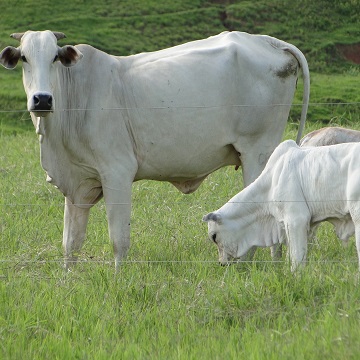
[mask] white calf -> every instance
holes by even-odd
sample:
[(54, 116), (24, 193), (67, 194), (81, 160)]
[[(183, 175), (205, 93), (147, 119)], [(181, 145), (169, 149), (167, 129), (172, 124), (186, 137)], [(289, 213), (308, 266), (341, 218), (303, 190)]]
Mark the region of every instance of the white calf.
[(252, 246), (264, 247), (284, 243), (289, 245), (289, 254), (293, 270), (305, 262), (307, 253), (307, 240), (316, 226), (323, 221), (328, 221), (334, 225), (337, 236), (345, 242), (355, 233), (358, 255), (360, 260), (360, 143), (353, 143), (314, 147), (300, 147), (291, 139), (280, 144), (274, 151), (261, 175), (251, 184), (216, 211), (204, 216), (203, 220), (207, 222), (209, 237), (218, 247), (220, 263), (225, 264), (246, 254)]

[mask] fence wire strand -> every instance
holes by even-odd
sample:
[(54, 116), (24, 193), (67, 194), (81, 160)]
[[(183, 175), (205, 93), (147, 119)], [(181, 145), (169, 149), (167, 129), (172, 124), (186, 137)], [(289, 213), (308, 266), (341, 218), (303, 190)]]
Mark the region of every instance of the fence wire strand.
[[(360, 202), (360, 199), (338, 199), (316, 200), (309, 200), (277, 200), (255, 201), (228, 201), (225, 203), (232, 204), (275, 204), (298, 203), (300, 204), (305, 203), (309, 204), (324, 203), (351, 202)], [(37, 206), (41, 207), (56, 206), (62, 207), (66, 205), (63, 203), (0, 203), (0, 207), (14, 207), (21, 206), (26, 207)], [(117, 206), (125, 206), (132, 205), (132, 202), (116, 203), (108, 202), (104, 205)], [(88, 207), (92, 207), (97, 204), (84, 203), (78, 204), (80, 203), (76, 203), (68, 206)]]
[[(80, 111), (123, 111), (154, 110), (182, 109), (209, 109), (229, 107), (241, 108), (256, 107), (272, 107), (293, 106), (291, 107), (303, 106), (303, 103), (292, 103), (290, 104), (267, 104), (263, 105), (255, 104), (224, 104), (207, 106), (203, 105), (186, 106), (164, 106), (142, 107), (122, 107), (100, 108), (87, 108), (79, 109), (81, 108), (58, 109), (53, 110), (53, 112)], [(307, 105), (312, 106), (331, 106), (360, 105), (360, 102), (312, 102)], [(29, 112), (28, 110), (22, 109), (15, 109), (10, 110), (4, 109), (0, 109), (0, 113), (20, 113)]]
[[(151, 110), (188, 109), (192, 109), (196, 110), (220, 108), (226, 107), (239, 108), (259, 107), (260, 105), (222, 104), (224, 105), (202, 106), (168, 106), (140, 107), (125, 107), (81, 109), (60, 109), (54, 110), (54, 112), (87, 111), (135, 111), (142, 110), (146, 111)], [(0, 265), (6, 266), (0, 269), (1, 270), (31, 265), (59, 264), (64, 265), (64, 259), (60, 257), (55, 259), (29, 260), (0, 259)], [(121, 265), (152, 264), (218, 264), (218, 260), (123, 260)], [(281, 203), (289, 203), (293, 202), (300, 203), (318, 203), (341, 202), (358, 202), (360, 199), (329, 199), (327, 200), (279, 200), (257, 201), (230, 201), (227, 203), (242, 204), (258, 204)], [(38, 207), (59, 206), (63, 207), (65, 203), (0, 203), (0, 207)], [(308, 106), (355, 106), (360, 105), (360, 102), (311, 102)], [(110, 260), (99, 260), (90, 258), (77, 260), (78, 265), (88, 265), (99, 264), (113, 266), (114, 262)], [(309, 263), (313, 262), (317, 263), (336, 264), (347, 264), (358, 263), (359, 259), (348, 259), (344, 260), (306, 260), (305, 263)], [(273, 264), (286, 262), (286, 260), (244, 260), (231, 263), (234, 264)], [(302, 102), (293, 104), (279, 104), (263, 105), (263, 107), (289, 106), (296, 107), (303, 106)], [(27, 113), (30, 111), (22, 109), (12, 110), (0, 109), (0, 113)], [(108, 205), (127, 206), (132, 204), (124, 201), (124, 203), (112, 203)], [(95, 204), (72, 204), (79, 206), (92, 206)], [(6, 277), (0, 274), (0, 279)]]

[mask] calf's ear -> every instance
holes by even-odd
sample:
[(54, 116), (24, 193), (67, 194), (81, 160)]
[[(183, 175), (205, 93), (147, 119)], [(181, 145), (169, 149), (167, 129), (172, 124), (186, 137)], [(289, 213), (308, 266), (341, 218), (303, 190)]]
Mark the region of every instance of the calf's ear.
[(202, 220), (205, 222), (213, 221), (219, 224), (221, 224), (222, 220), (220, 215), (216, 213), (212, 213), (214, 212), (210, 213), (204, 216)]

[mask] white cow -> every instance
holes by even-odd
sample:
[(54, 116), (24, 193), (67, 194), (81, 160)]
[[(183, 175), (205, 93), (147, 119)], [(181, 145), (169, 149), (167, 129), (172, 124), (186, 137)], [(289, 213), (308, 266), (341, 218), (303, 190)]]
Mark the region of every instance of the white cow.
[(360, 131), (338, 127), (325, 127), (311, 132), (302, 138), (300, 142), (300, 146), (319, 146), (332, 145), (341, 143), (356, 142), (360, 142)]
[(329, 146), (301, 148), (294, 141), (289, 140), (280, 144), (274, 151), (261, 175), (251, 184), (218, 210), (207, 215), (202, 219), (208, 223), (209, 238), (218, 245), (220, 263), (225, 264), (242, 256), (253, 246), (263, 247), (286, 242), (289, 247), (289, 254), (293, 270), (305, 262), (307, 251), (307, 240), (316, 226), (323, 221), (328, 221), (334, 225), (338, 237), (345, 242), (355, 233), (357, 251), (360, 258), (360, 143), (341, 144)]
[(288, 118), (300, 67), (302, 71), (304, 84), (303, 103), (298, 140), (300, 140), (308, 106), (309, 92), (309, 73), (306, 59), (296, 47), (271, 37), (235, 32), (225, 32), (210, 38), (188, 43), (160, 51), (123, 57), (109, 55), (88, 45), (67, 46), (59, 47), (56, 41), (65, 37), (63, 33), (29, 31), (11, 35), (21, 43), (18, 48), (8, 46), (0, 54), (0, 62), (7, 68), (14, 68), (20, 59), (23, 63), (23, 82), (27, 97), (27, 106), (40, 139), (41, 163), (48, 176), (48, 181), (57, 186), (65, 196), (63, 244), (66, 268), (75, 261), (84, 239), (90, 208), (104, 196), (106, 206), (110, 237), (113, 243), (116, 268), (128, 251), (130, 239), (131, 186), (134, 181), (142, 179), (169, 181), (184, 193), (194, 192), (208, 174), (226, 165), (242, 165), (244, 182), (246, 186), (260, 174), (269, 156), (281, 139)]

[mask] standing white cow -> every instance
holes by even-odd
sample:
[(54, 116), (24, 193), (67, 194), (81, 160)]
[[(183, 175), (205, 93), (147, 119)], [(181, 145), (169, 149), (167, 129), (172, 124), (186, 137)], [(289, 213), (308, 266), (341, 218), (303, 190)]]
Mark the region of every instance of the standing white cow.
[(264, 247), (287, 242), (293, 271), (306, 260), (308, 238), (319, 223), (326, 220), (334, 225), (338, 237), (345, 242), (355, 233), (357, 250), (360, 261), (360, 156), (360, 143), (352, 143), (318, 147), (300, 147), (291, 139), (280, 144), (274, 151), (261, 175), (251, 184), (218, 210), (207, 215), (202, 219), (208, 223), (209, 238), (217, 244), (219, 252), (219, 261), (224, 264), (243, 255), (253, 246)]
[(321, 146), (332, 145), (341, 143), (356, 142), (360, 142), (360, 131), (356, 130), (348, 129), (340, 127), (325, 127), (311, 132), (302, 138), (300, 142), (300, 146), (304, 147), (305, 146)]
[(309, 73), (306, 59), (300, 51), (292, 45), (271, 37), (235, 32), (225, 32), (213, 37), (154, 52), (125, 57), (111, 56), (88, 45), (67, 46), (59, 47), (56, 41), (65, 37), (63, 33), (47, 31), (16, 33), (11, 36), (21, 42), (19, 47), (8, 46), (0, 54), (0, 62), (7, 68), (14, 68), (21, 58), (23, 65), (23, 82), (27, 97), (27, 106), (40, 139), (41, 163), (48, 176), (48, 181), (57, 186), (65, 196), (63, 243), (66, 267), (75, 261), (84, 239), (90, 209), (103, 195), (106, 206), (110, 237), (113, 243), (116, 268), (128, 251), (130, 239), (131, 186), (134, 181), (142, 179), (169, 181), (184, 193), (194, 192), (208, 174), (226, 165), (242, 166), (245, 186), (259, 175), (272, 151), (281, 140), (292, 102), (300, 67), (304, 82), (303, 105), (298, 140), (300, 139), (307, 111), (309, 95)]

